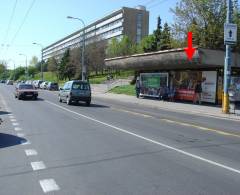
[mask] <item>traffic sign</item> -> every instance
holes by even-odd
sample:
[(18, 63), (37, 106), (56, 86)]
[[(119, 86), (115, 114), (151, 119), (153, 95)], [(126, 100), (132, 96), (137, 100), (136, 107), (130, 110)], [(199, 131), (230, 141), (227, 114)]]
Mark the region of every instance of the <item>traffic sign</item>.
[(230, 45), (235, 45), (237, 41), (237, 25), (235, 24), (229, 23), (225, 23), (224, 26), (224, 43)]

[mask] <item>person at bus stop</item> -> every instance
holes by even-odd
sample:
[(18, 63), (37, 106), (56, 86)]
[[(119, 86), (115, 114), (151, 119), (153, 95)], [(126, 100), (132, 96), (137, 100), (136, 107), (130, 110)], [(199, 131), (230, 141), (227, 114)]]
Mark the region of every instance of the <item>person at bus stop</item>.
[(139, 98), (140, 90), (140, 81), (139, 77), (137, 77), (136, 82), (135, 88), (136, 92), (136, 97)]
[(194, 103), (195, 105), (198, 101), (199, 104), (201, 104), (201, 98), (202, 90), (201, 81), (198, 81), (195, 86), (194, 92), (195, 92)]

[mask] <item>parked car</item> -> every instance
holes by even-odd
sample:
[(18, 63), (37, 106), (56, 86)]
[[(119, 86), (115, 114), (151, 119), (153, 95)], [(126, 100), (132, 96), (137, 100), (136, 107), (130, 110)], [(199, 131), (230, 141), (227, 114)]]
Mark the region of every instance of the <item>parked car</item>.
[(40, 88), (40, 85), (44, 82), (42, 80), (38, 80), (34, 82), (34, 84), (35, 88)]
[(7, 80), (7, 83), (5, 84), (9, 85), (13, 85), (14, 81), (13, 83), (13, 80)]
[(46, 81), (45, 81), (41, 83), (40, 88), (43, 89), (47, 89), (48, 82)]
[(34, 99), (36, 100), (38, 96), (38, 92), (33, 85), (29, 84), (18, 84), (16, 87), (14, 95), (15, 95), (15, 98), (18, 98), (20, 101), (20, 99), (24, 99), (29, 98)]
[(48, 91), (49, 90), (53, 90), (58, 91), (59, 89), (58, 83), (54, 82), (49, 82), (47, 86)]
[(90, 107), (91, 99), (91, 90), (90, 85), (87, 81), (83, 81), (73, 80), (75, 81), (70, 81), (65, 83), (63, 88), (60, 88), (59, 95), (59, 102), (65, 101), (69, 106), (72, 102), (75, 102), (84, 101), (88, 107), (89, 105)]

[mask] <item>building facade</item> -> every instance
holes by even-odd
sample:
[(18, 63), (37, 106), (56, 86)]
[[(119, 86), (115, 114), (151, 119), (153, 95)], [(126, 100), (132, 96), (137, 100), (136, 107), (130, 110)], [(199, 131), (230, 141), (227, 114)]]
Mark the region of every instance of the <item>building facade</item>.
[(82, 29), (71, 34), (71, 35), (67, 36), (56, 42), (48, 46), (43, 49), (43, 60), (47, 61), (46, 60), (52, 57), (58, 57), (62, 55), (67, 49), (72, 49), (81, 46), (83, 43), (83, 33), (85, 30), (85, 41), (86, 45), (92, 43), (96, 41), (105, 40), (107, 41), (113, 38), (121, 39), (121, 37), (125, 35), (129, 37), (134, 43), (139, 43), (143, 37), (147, 36), (149, 32), (149, 13), (144, 6), (139, 6), (135, 8), (124, 7), (96, 21)]

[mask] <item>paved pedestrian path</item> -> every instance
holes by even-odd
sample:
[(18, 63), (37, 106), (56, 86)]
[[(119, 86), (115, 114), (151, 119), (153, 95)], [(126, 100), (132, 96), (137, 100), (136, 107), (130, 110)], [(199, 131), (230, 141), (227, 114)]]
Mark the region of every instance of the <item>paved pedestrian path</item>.
[(209, 104), (195, 105), (190, 102), (189, 103), (179, 102), (175, 102), (161, 101), (154, 99), (137, 98), (133, 96), (123, 95), (124, 94), (103, 93), (94, 93), (93, 96), (94, 97), (102, 98), (112, 100), (124, 102), (129, 103), (137, 104), (140, 106), (142, 105), (154, 108), (164, 109), (166, 110), (178, 112), (189, 113), (206, 116), (213, 117), (222, 118), (226, 119), (239, 120), (240, 122), (240, 110), (236, 110), (236, 114), (223, 114), (222, 112), (222, 108), (219, 106), (211, 105)]

